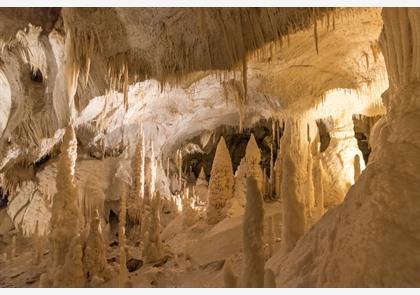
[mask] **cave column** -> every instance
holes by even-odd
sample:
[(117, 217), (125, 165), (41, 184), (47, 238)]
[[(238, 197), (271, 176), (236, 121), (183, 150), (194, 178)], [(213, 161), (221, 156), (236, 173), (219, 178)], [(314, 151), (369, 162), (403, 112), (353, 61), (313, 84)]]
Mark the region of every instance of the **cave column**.
[(308, 158), (312, 156), (308, 152), (309, 148), (307, 119), (303, 117), (298, 118), (290, 118), (286, 121), (285, 132), (281, 140), (280, 154), (282, 175), (281, 188), (281, 195), (283, 207), (282, 249), (287, 252), (293, 249), (296, 243), (303, 234), (307, 228), (310, 211), (310, 201), (308, 187), (309, 172), (308, 169)]
[(330, 208), (339, 204), (343, 201), (346, 194), (350, 188), (354, 183), (355, 177), (355, 160), (357, 155), (360, 161), (357, 163), (359, 171), (363, 170), (365, 166), (362, 153), (359, 148), (355, 136), (352, 115), (344, 112), (340, 115), (335, 116), (330, 120), (329, 133), (331, 139), (329, 144), (325, 151), (320, 155), (322, 164), (325, 170), (324, 178), (322, 180), (324, 184), (325, 206)]

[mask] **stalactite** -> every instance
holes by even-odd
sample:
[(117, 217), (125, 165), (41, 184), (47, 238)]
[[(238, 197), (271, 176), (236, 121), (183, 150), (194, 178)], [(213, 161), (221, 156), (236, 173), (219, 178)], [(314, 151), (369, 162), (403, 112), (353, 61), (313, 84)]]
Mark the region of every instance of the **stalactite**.
[(224, 264), (223, 271), (224, 287), (227, 288), (237, 288), (238, 286), (238, 279), (236, 275), (233, 272), (231, 265), (231, 261), (230, 259), (226, 259)]
[(319, 54), (318, 40), (318, 36), (317, 19), (317, 8), (313, 8), (313, 17), (314, 29), (314, 33), (315, 45), (317, 54)]
[(256, 181), (253, 177), (247, 177), (247, 192), (246, 197), (247, 201), (244, 218), (243, 229), (243, 243), (244, 259), (243, 282), (244, 287), (251, 288), (264, 287), (264, 254), (263, 250), (264, 216), (263, 200)]
[[(244, 102), (246, 102), (248, 97), (248, 86), (247, 77), (248, 67), (248, 63), (246, 55), (243, 57), (242, 66), (242, 76), (244, 92), (243, 98)], [(242, 131), (242, 128), (241, 129)]]
[(228, 200), (232, 198), (233, 194), (233, 184), (234, 184), (232, 163), (230, 155), (224, 139), (225, 138), (221, 137), (216, 149), (215, 158), (214, 156), (209, 185), (209, 204), (207, 208), (207, 222), (210, 224), (216, 224), (225, 217), (223, 210)]

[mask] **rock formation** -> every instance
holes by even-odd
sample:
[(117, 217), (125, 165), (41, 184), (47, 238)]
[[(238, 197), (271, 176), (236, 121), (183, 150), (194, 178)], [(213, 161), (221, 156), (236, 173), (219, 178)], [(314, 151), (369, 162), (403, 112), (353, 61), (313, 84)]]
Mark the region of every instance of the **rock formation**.
[(263, 227), (264, 216), (263, 199), (259, 191), (257, 181), (252, 177), (247, 177), (247, 203), (244, 217), (243, 232), (244, 265), (243, 274), (243, 286), (246, 287), (256, 288), (264, 286), (264, 262), (263, 241), (264, 225)]
[(207, 182), (205, 173), (203, 167), (201, 167), (200, 173), (198, 177), (196, 182), (194, 192), (195, 190), (195, 194), (198, 198), (199, 204), (203, 205), (207, 205), (208, 201), (207, 199), (208, 195), (208, 182)]
[(145, 240), (144, 245), (143, 255), (147, 263), (151, 262), (155, 262), (162, 258), (163, 252), (161, 239), (160, 234), (161, 229), (160, 220), (160, 205), (161, 201), (159, 192), (156, 192), (155, 196), (151, 199), (151, 206), (149, 224), (144, 239)]
[(95, 211), (95, 215), (91, 219), (90, 225), (85, 247), (83, 253), (83, 264), (86, 278), (89, 280), (96, 276), (103, 279), (108, 280), (111, 278), (112, 272), (111, 268), (108, 266), (106, 258), (106, 245), (104, 240), (102, 234), (99, 215), (98, 211)]
[[(77, 142), (73, 127), (68, 124), (61, 146), (61, 152), (58, 164), (58, 170), (56, 180), (57, 192), (54, 197), (52, 208), (50, 240), (53, 264), (53, 267), (62, 266), (65, 262), (66, 256), (69, 251), (69, 246), (79, 232), (79, 222), (78, 191), (74, 179), (77, 154)], [(78, 255), (78, 248), (74, 245), (74, 255)]]
[(209, 184), (208, 196), (209, 204), (207, 208), (207, 222), (210, 224), (215, 224), (222, 220), (225, 216), (223, 210), (227, 201), (231, 199), (233, 195), (233, 185), (234, 183), (233, 172), (230, 155), (223, 137), (221, 137), (217, 147), (215, 156), (213, 162)]

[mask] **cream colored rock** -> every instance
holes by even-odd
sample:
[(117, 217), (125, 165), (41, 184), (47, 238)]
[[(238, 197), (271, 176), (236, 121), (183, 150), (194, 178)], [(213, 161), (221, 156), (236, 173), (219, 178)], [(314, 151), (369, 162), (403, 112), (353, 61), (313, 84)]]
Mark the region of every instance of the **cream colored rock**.
[(202, 205), (207, 205), (208, 201), (208, 183), (206, 179), (206, 175), (205, 174), (203, 166), (200, 171), (200, 173), (197, 179), (195, 186), (195, 194), (198, 198), (199, 204)]
[(208, 196), (209, 204), (207, 208), (207, 222), (210, 224), (215, 224), (222, 220), (225, 216), (223, 209), (225, 206), (227, 201), (233, 197), (233, 188), (234, 182), (232, 164), (230, 155), (223, 137), (221, 137), (216, 149), (216, 153), (213, 162), (210, 178)]
[(244, 287), (249, 287), (253, 288), (264, 287), (264, 264), (265, 262), (263, 249), (264, 219), (263, 199), (259, 191), (257, 181), (252, 177), (247, 177), (247, 200), (246, 209), (244, 217), (243, 232), (244, 265), (242, 282)]
[[(77, 155), (77, 142), (73, 127), (68, 125), (61, 146), (61, 152), (58, 164), (58, 170), (56, 180), (57, 192), (54, 197), (52, 206), (51, 225), (51, 231), (49, 236), (53, 261), (53, 267), (61, 266), (65, 263), (66, 255), (70, 251), (69, 246), (79, 232), (79, 217), (80, 211), (78, 205), (78, 191), (74, 179), (75, 167)], [(74, 244), (75, 248), (73, 254), (77, 256), (79, 251)]]

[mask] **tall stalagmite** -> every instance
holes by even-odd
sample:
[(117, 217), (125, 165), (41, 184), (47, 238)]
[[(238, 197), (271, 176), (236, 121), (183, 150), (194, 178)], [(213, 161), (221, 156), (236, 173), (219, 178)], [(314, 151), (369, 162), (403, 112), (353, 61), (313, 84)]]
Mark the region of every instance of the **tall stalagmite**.
[(224, 208), (227, 201), (231, 199), (233, 195), (233, 187), (234, 181), (232, 164), (230, 155), (224, 139), (225, 138), (221, 137), (216, 149), (215, 157), (214, 158), (210, 177), (208, 197), (209, 203), (207, 210), (207, 222), (210, 224), (215, 224), (222, 220), (225, 216)]
[(305, 158), (308, 154), (305, 145), (307, 143), (306, 134), (306, 125), (301, 119), (295, 120), (290, 119), (286, 122), (285, 133), (281, 140), (281, 147), (280, 149), (283, 154), (283, 159), (281, 192), (283, 204), (282, 249), (287, 252), (292, 250), (298, 239), (304, 234), (306, 227), (306, 198), (305, 191), (307, 187), (304, 183), (308, 180), (306, 176), (307, 168)]
[(61, 147), (61, 153), (59, 159), (56, 180), (57, 193), (54, 196), (52, 208), (50, 240), (53, 263), (54, 268), (64, 264), (66, 255), (69, 251), (69, 246), (74, 237), (79, 233), (79, 221), (78, 194), (74, 178), (75, 172), (75, 167), (77, 155), (77, 142), (74, 130), (72, 125), (68, 125), (66, 129)]
[(264, 218), (263, 200), (256, 181), (253, 177), (247, 177), (247, 201), (244, 218), (243, 231), (244, 268), (243, 273), (243, 287), (248, 287), (253, 288), (264, 287), (264, 263), (265, 263), (263, 250)]
[(153, 262), (157, 261), (162, 258), (163, 251), (160, 233), (161, 229), (160, 220), (160, 206), (161, 200), (159, 191), (158, 193), (157, 191), (151, 201), (151, 205), (149, 225), (147, 231), (145, 235), (145, 241), (143, 253), (146, 262)]

